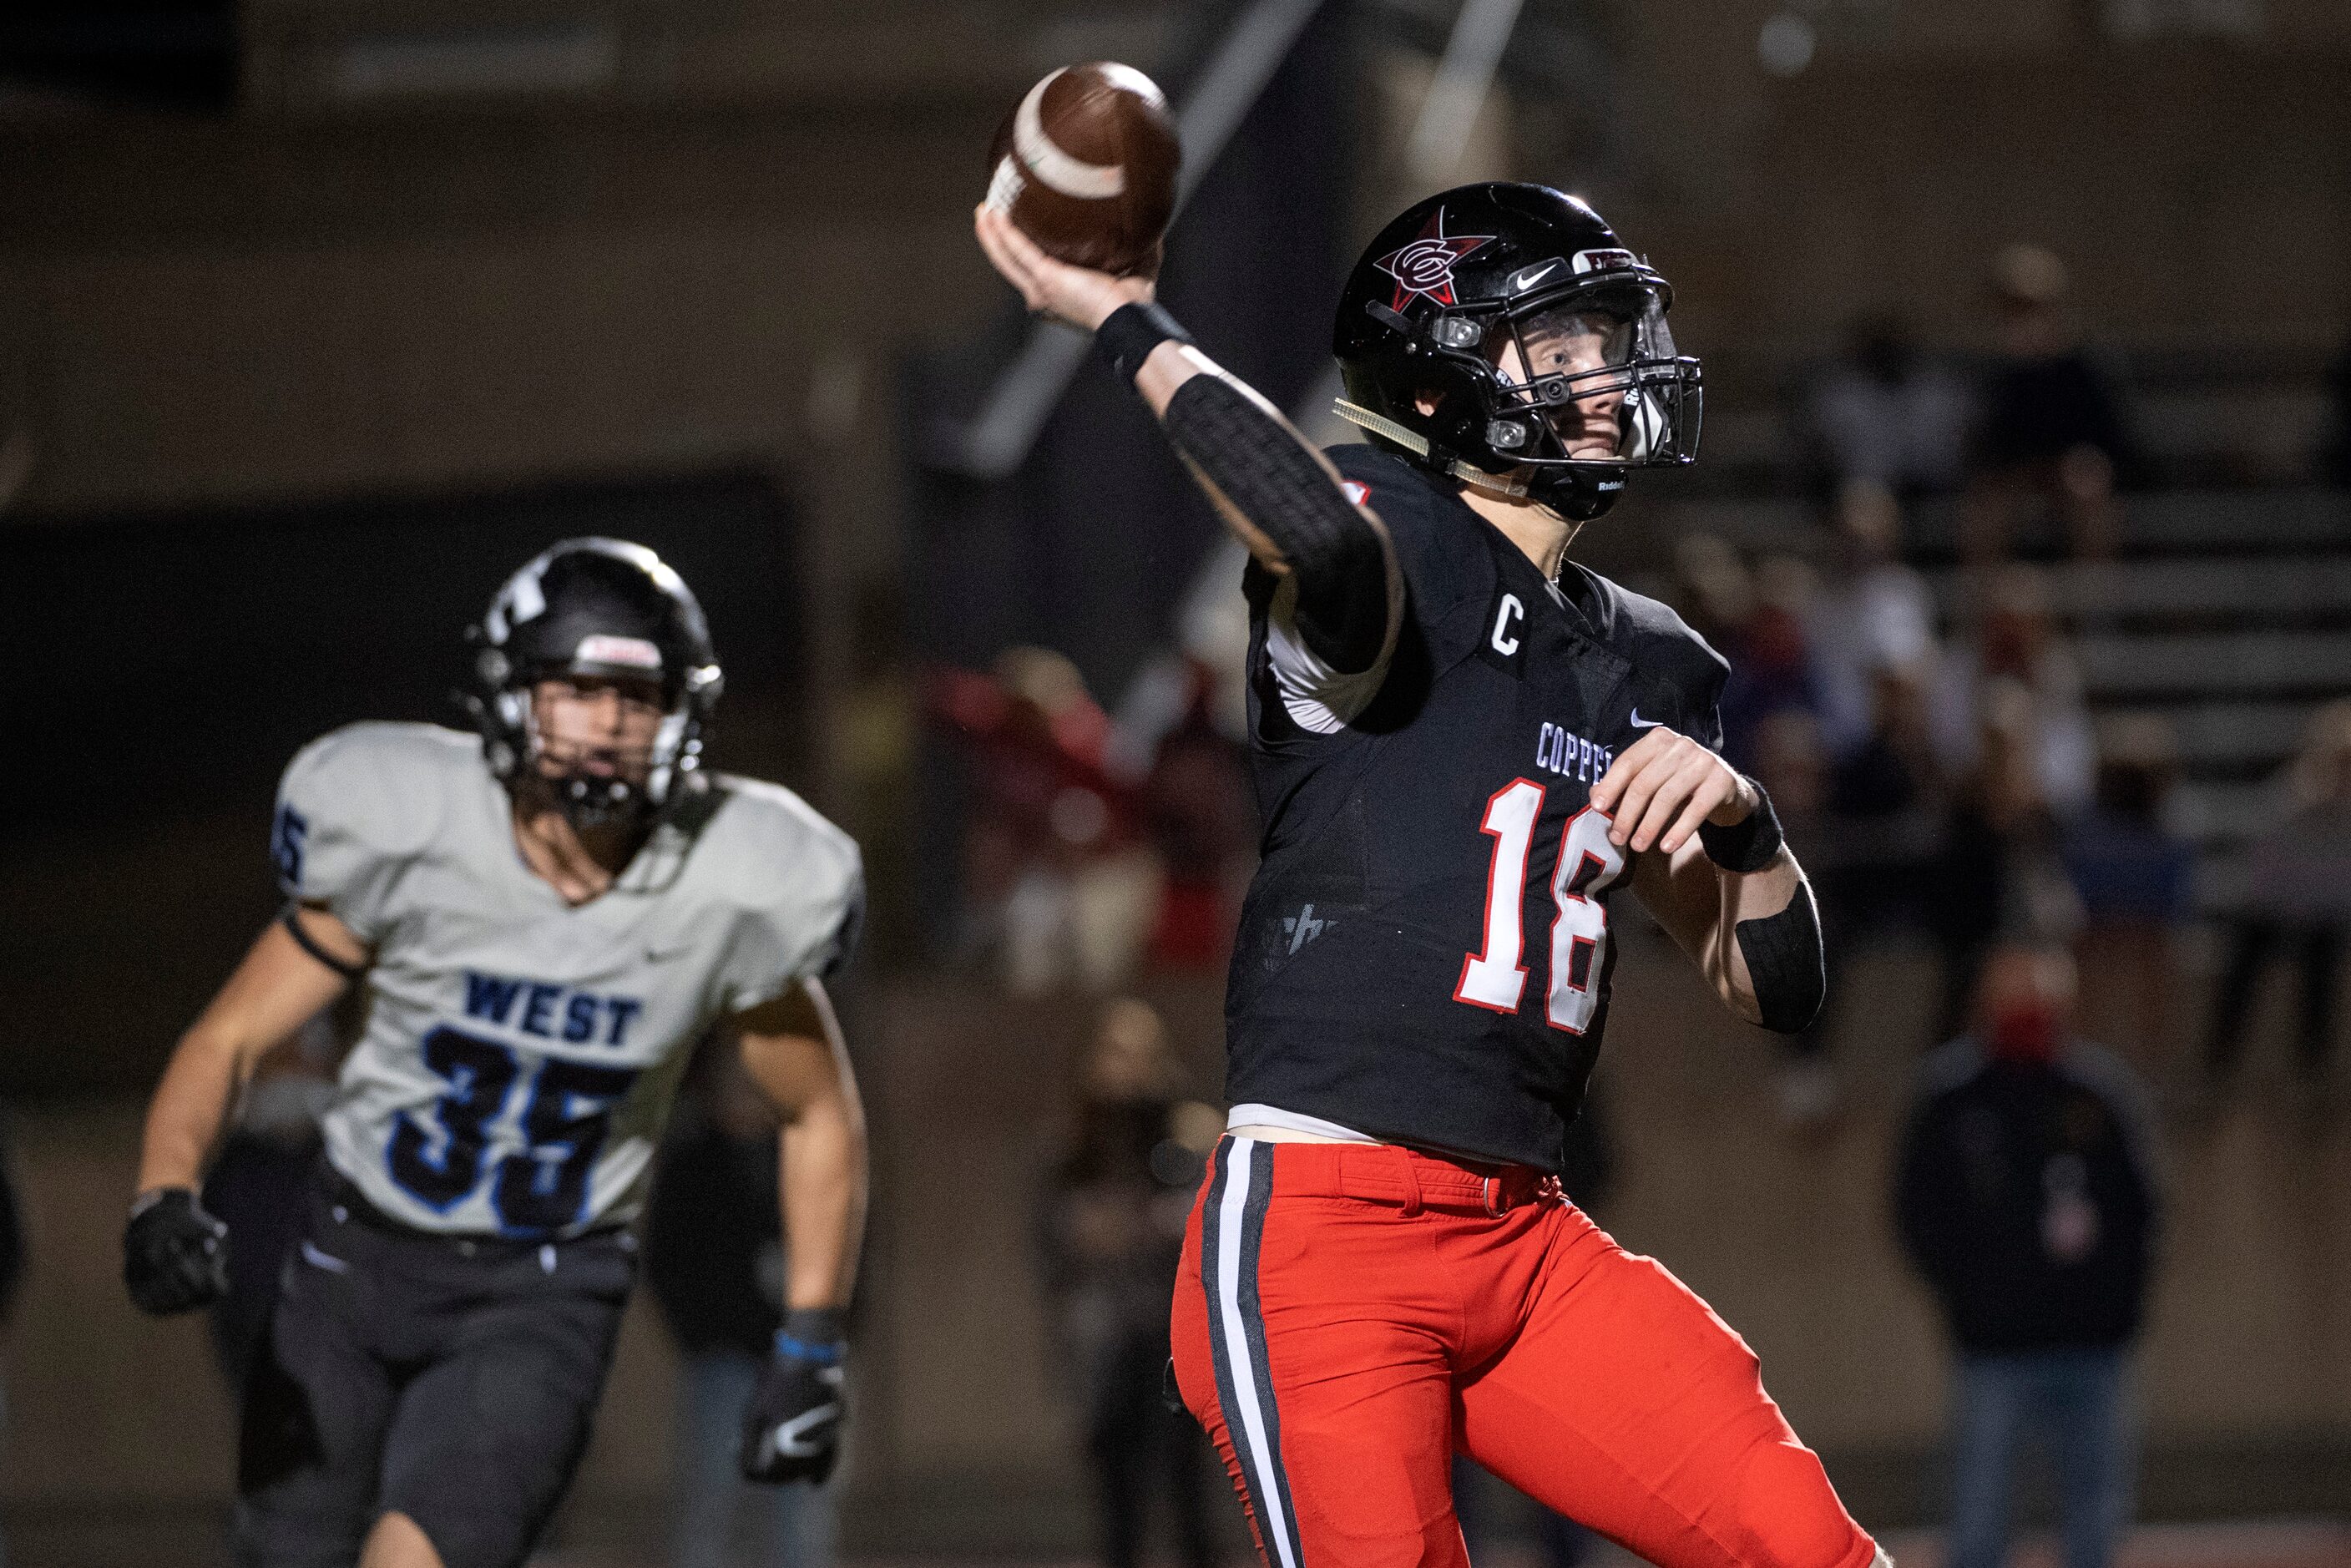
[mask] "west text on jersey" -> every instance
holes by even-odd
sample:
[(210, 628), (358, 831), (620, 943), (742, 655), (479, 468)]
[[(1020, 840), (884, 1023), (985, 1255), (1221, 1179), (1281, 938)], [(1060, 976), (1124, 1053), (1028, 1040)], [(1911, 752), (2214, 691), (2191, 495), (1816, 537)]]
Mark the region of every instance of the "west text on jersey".
[(517, 1029), (527, 1034), (574, 1042), (596, 1041), (616, 1048), (624, 1046), (626, 1030), (644, 1009), (641, 999), (609, 994), (601, 995), (559, 985), (469, 970), (465, 971), (466, 1017)]
[(1588, 783), (1595, 782), (1604, 775), (1614, 758), (1612, 750), (1550, 722), (1542, 723), (1539, 732), (1536, 762), (1538, 768)]

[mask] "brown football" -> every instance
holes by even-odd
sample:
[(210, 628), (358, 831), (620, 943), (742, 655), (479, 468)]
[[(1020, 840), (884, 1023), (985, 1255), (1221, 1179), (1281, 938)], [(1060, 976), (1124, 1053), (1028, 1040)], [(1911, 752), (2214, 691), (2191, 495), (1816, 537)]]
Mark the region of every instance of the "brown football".
[(999, 128), (989, 156), (988, 204), (1005, 212), (1040, 246), (1061, 260), (1120, 276), (1155, 276), (1161, 258), (1161, 240), (1172, 214), (1181, 149), (1162, 93), (1144, 73), (1123, 65), (1097, 61), (1058, 69), (1035, 85)]

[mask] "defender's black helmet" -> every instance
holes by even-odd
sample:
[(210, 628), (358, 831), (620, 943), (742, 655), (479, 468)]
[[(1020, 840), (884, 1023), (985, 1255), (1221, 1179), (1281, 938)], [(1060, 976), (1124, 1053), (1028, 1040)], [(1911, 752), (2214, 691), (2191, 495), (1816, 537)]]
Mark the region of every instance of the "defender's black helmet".
[[(1489, 488), (1525, 494), (1573, 519), (1593, 518), (1612, 506), (1632, 467), (1683, 465), (1694, 460), (1700, 428), (1702, 384), (1698, 361), (1677, 353), (1666, 320), (1671, 288), (1581, 200), (1537, 184), (1492, 183), (1459, 187), (1422, 201), (1391, 222), (1369, 246), (1349, 277), (1337, 313), (1333, 346), (1348, 393), (1337, 411), (1385, 444), (1439, 471)], [(1588, 450), (1611, 425), (1614, 441), (1604, 455)], [(1416, 403), (1434, 394), (1437, 406), (1424, 415)]]
[(580, 538), (558, 542), (507, 579), (470, 635), (476, 643), (476, 691), (467, 703), (484, 734), (486, 755), (493, 772), (511, 786), (527, 767), (535, 767), (538, 748), (528, 695), (533, 682), (560, 675), (648, 680), (659, 685), (667, 711), (653, 743), (650, 770), (642, 790), (626, 780), (580, 770), (549, 781), (564, 810), (584, 825), (662, 808), (699, 765), (703, 729), (723, 683), (699, 603), (677, 573), (647, 547), (608, 538)]

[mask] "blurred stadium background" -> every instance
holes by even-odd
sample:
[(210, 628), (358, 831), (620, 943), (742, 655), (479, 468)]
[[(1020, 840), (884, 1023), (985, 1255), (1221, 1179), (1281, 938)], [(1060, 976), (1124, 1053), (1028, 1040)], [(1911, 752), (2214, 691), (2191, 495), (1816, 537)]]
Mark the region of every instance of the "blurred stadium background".
[[(1183, 111), (1196, 192), (1172, 235), (1165, 297), (1213, 352), (1312, 423), (1337, 278), (1380, 217), (1468, 178), (1534, 178), (1591, 197), (1677, 284), (1676, 327), (1711, 389), (1700, 465), (1644, 479), (1577, 553), (1681, 607), (1750, 673), (1737, 730), (1813, 862), (1936, 905), (1950, 834), (1988, 833), (2012, 873), (1998, 919), (2070, 936), (2085, 963), (2085, 1031), (2126, 1054), (2159, 1092), (2172, 1201), (2145, 1349), (2141, 1563), (2351, 1563), (2351, 1083), (2297, 1074), (2294, 977), (2274, 967), (2242, 993), (2243, 1061), (2212, 1079), (2206, 1022), (2288, 881), (2316, 986), (2351, 905), (2339, 800), (2299, 819), (2333, 747), (2321, 709), (2351, 683), (2351, 10), (2335, 0), (1228, 0), (1214, 4), (727, 0), (22, 0), (0, 12), (0, 513), (12, 779), (0, 825), (0, 1079), (27, 1264), (6, 1323), (0, 1527), (21, 1564), (214, 1563), (233, 1467), (233, 1411), (199, 1323), (137, 1319), (116, 1278), (140, 1104), (172, 1040), (274, 907), (264, 848), (274, 776), (303, 739), (355, 717), (455, 718), (462, 629), (506, 570), (553, 537), (609, 531), (655, 545), (703, 594), (729, 675), (716, 760), (794, 784), (865, 843), (876, 908), (845, 1012), (874, 1124), (876, 1185), (842, 1530), (852, 1558), (1082, 1560), (1090, 1539), (1081, 1427), (1037, 1217), (1102, 998), (1132, 991), (1158, 1009), (1202, 1102), (1218, 1082), (1219, 931), (1252, 830), (1228, 745), (1233, 564), (1138, 408), (1008, 298), (968, 237), (995, 123), (1044, 68), (1112, 57), (1154, 71)], [(1603, 1082), (1617, 1176), (1603, 1219), (1705, 1293), (1761, 1352), (1768, 1382), (1864, 1521), (1925, 1562), (1942, 1512), (1945, 1345), (1887, 1219), (1891, 1151), (1947, 971), (1970, 941), (1917, 911), (1852, 946), (1827, 1034), (1802, 1055), (1722, 1019), (1652, 931), (1629, 937)], [(659, 1562), (670, 1485), (674, 1351), (642, 1301), (551, 1561)], [(1975, 444), (2025, 308), (2080, 338), (2121, 416), (2087, 472), (2015, 481)], [(1883, 536), (1931, 609), (1933, 646), (1837, 652)], [(1854, 783), (1827, 685), (1877, 682), (1861, 724), (1910, 770), (1892, 804)], [(1917, 444), (1889, 458), (1866, 438), (1916, 415)]]

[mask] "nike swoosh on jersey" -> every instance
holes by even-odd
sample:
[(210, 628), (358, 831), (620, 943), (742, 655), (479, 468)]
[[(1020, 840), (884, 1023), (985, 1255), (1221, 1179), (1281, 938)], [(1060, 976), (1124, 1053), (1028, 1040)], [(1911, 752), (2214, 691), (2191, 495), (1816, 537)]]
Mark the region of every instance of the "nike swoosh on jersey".
[(1635, 706), (1630, 716), (1630, 722), (1633, 727), (1638, 728), (1656, 727), (1665, 721), (1648, 720), (1642, 718)]

